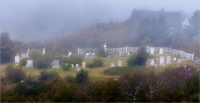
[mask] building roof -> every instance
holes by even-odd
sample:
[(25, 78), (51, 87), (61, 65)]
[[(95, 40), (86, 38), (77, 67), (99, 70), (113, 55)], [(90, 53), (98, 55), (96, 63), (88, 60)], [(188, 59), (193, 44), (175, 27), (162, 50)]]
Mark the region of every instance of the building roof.
[(195, 35), (197, 36), (194, 36), (187, 41), (189, 41), (196, 42), (194, 41), (200, 42), (200, 35)]
[(137, 9), (133, 10), (132, 14), (130, 19), (137, 18), (143, 19), (147, 18), (152, 19), (150, 18), (154, 18), (158, 19), (161, 14), (162, 16), (162, 13), (165, 17), (166, 22), (167, 24), (165, 25), (176, 26), (181, 26), (183, 21), (185, 20), (185, 17), (182, 17), (182, 16), (181, 12), (168, 12), (161, 10), (163, 11), (153, 11), (139, 10), (135, 10)]

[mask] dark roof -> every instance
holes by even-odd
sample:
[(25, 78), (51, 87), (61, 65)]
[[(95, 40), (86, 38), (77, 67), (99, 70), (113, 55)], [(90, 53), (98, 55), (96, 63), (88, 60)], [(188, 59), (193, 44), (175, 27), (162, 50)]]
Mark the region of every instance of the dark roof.
[(144, 19), (147, 18), (151, 19), (152, 18), (159, 18), (159, 16), (163, 14), (165, 17), (165, 18), (167, 25), (176, 26), (181, 26), (182, 21), (183, 23), (183, 18), (181, 16), (180, 12), (173, 12), (157, 11), (153, 11), (137, 10), (133, 10), (131, 17), (131, 19), (136, 18)]

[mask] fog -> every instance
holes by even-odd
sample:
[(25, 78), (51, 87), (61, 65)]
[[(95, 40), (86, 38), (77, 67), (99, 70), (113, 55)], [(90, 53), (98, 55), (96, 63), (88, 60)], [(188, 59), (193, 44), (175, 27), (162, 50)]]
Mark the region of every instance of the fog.
[(85, 27), (99, 23), (106, 23), (110, 21), (119, 22), (124, 21), (129, 19), (131, 15), (133, 9), (159, 11), (164, 7), (164, 11), (177, 11), (181, 10), (185, 13), (190, 17), (197, 10), (199, 10), (199, 4), (200, 4), (199, 0), (168, 0), (150, 0), (152, 1), (146, 0), (129, 0), (125, 1), (119, 0), (87, 0), (53, 0), (55, 1), (49, 0), (0, 0), (0, 32), (6, 31), (10, 33), (12, 39), (22, 40), (47, 39), (55, 38), (60, 36), (72, 34), (79, 31), (84, 27)]

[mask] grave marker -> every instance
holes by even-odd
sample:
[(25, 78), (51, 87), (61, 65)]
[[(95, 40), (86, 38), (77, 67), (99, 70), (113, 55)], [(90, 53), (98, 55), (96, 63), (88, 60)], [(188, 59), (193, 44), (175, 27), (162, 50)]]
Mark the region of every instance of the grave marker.
[(164, 57), (162, 55), (160, 58), (160, 65), (164, 65)]
[(167, 56), (167, 60), (166, 64), (171, 64), (171, 57), (169, 56)]
[(22, 58), (20, 59), (24, 59), (25, 58), (25, 54), (22, 54)]
[(86, 67), (86, 62), (82, 62), (82, 66), (84, 70)]
[(79, 67), (79, 64), (76, 64), (76, 67)]
[(154, 54), (154, 48), (151, 48), (150, 54)]
[(154, 65), (154, 60), (152, 59), (150, 63), (150, 65)]
[(59, 60), (53, 60), (53, 64), (52, 68), (59, 68)]
[(120, 59), (118, 62), (118, 66), (122, 66), (122, 61)]
[(114, 67), (116, 65), (114, 63), (110, 63), (110, 67)]
[(33, 60), (27, 60), (26, 68), (27, 67), (33, 67)]
[(19, 63), (19, 58), (18, 53), (16, 57), (15, 55), (15, 63)]
[(163, 49), (161, 48), (160, 47), (159, 54), (163, 54)]

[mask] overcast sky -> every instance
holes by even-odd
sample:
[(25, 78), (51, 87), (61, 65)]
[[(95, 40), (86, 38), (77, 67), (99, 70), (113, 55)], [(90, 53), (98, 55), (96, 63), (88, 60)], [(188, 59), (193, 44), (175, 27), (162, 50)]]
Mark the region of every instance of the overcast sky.
[[(113, 21), (118, 21), (118, 22), (126, 20), (130, 18), (133, 9), (159, 11), (164, 7), (164, 11), (179, 11), (180, 9), (184, 12), (190, 17), (194, 11), (199, 10), (200, 0), (0, 0), (0, 32), (6, 31), (11, 34), (12, 39), (27, 39), (31, 40), (31, 39), (47, 38), (56, 37), (61, 35), (68, 34), (80, 29), (82, 27), (92, 25), (97, 23)], [(31, 37), (30, 35), (34, 36), (34, 38)]]

